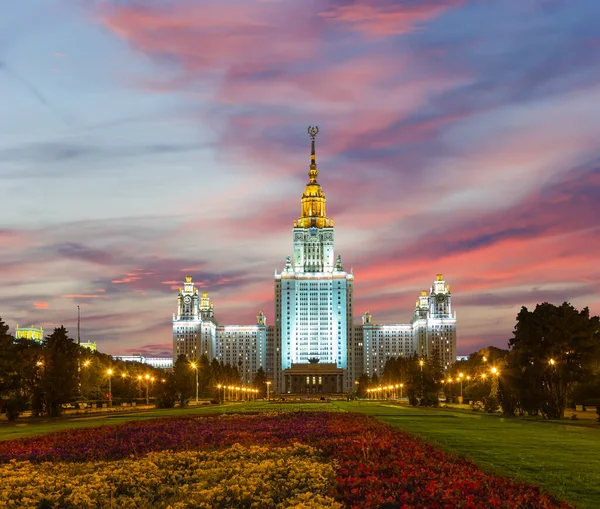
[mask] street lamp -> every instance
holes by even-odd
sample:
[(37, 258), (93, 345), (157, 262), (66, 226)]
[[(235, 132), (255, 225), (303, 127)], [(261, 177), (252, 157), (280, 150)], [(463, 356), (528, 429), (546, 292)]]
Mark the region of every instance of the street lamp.
[(267, 401), (271, 400), (270, 399), (270, 386), (272, 382), (270, 381), (266, 381), (265, 383), (267, 386)]
[(461, 373), (459, 373), (460, 387), (460, 404), (462, 404), (463, 400), (463, 379), (464, 375), (461, 371)]
[(555, 360), (551, 358), (549, 361), (549, 362), (553, 367), (555, 364)]
[(191, 362), (190, 365), (195, 371), (196, 377), (196, 403), (197, 405), (199, 401), (198, 396), (198, 390), (199, 386), (198, 381), (198, 367), (197, 363), (193, 362)]
[(146, 385), (146, 405), (149, 405), (149, 392), (148, 394), (149, 387), (149, 383), (150, 375), (148, 374), (145, 375)]
[(107, 373), (109, 376), (109, 407), (112, 407), (112, 387), (111, 382), (113, 371), (110, 367), (107, 371)]
[(402, 392), (403, 390), (403, 383), (401, 383), (399, 384), (400, 390), (400, 400), (404, 399), (403, 398)]

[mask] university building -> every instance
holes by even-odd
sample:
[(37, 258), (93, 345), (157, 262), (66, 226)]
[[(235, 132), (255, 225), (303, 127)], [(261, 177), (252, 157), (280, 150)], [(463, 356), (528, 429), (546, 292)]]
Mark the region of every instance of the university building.
[(353, 298), (354, 274), (344, 269), (341, 256), (334, 251), (334, 220), (327, 215), (325, 193), (318, 182), (315, 143), (318, 128), (309, 128), (311, 147), (308, 181), (301, 199), (301, 212), (292, 227), (293, 255), (287, 257), (284, 268), (274, 273), (274, 323), (269, 325), (262, 311), (258, 313), (256, 323), (251, 325), (218, 325), (208, 291), (199, 295), (191, 276), (187, 276), (178, 296), (177, 312), (173, 316), (173, 358), (184, 354), (192, 361), (204, 355), (238, 367), (242, 376), (242, 383), (250, 383), (257, 370), (263, 367), (272, 383), (272, 391), (290, 394), (309, 394), (351, 392), (356, 380), (364, 373), (370, 376), (381, 374), (387, 360), (394, 357), (419, 355), (425, 357), (436, 354), (447, 368), (456, 359), (456, 313), (452, 311), (450, 288), (439, 273), (428, 292), (422, 292), (416, 303), (414, 314), (409, 324), (376, 324), (368, 311), (363, 314), (361, 324), (353, 324)]

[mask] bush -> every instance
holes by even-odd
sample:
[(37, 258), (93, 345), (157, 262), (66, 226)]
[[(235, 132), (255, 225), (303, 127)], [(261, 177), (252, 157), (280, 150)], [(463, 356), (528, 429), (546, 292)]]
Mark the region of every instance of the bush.
[(411, 395), (410, 397), (409, 395), (409, 403), (411, 406), (415, 406), (415, 407), (419, 405), (419, 401), (416, 397), (415, 395)]
[(174, 408), (177, 399), (177, 395), (173, 391), (165, 390), (156, 395), (155, 402), (156, 408)]
[(498, 410), (499, 404), (499, 402), (497, 398), (493, 396), (489, 396), (486, 398), (484, 398), (484, 410), (489, 413), (494, 413)]
[(422, 406), (434, 407), (438, 407), (439, 405), (439, 399), (436, 393), (426, 393), (424, 397), (421, 399), (420, 404)]
[(210, 404), (215, 405), (220, 404), (219, 400), (215, 399), (212, 399), (210, 402)]
[(4, 412), (6, 416), (9, 421), (15, 421), (20, 415), (22, 411), (24, 406), (24, 402), (23, 398), (17, 396), (9, 399), (5, 402), (4, 407)]
[(600, 423), (600, 405), (597, 405), (596, 407), (596, 411), (598, 416), (597, 421), (598, 422)]

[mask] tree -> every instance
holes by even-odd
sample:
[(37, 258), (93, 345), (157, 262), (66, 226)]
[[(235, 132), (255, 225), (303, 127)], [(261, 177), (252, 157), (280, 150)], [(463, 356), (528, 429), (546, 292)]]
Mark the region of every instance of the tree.
[(265, 382), (267, 381), (267, 377), (262, 365), (257, 371), (252, 382), (252, 386), (259, 391), (259, 397), (264, 398), (266, 395), (266, 391), (267, 387)]
[(363, 373), (359, 378), (358, 380), (358, 384), (356, 388), (356, 394), (357, 398), (366, 398), (367, 396), (367, 392), (366, 392), (369, 387), (369, 378), (367, 374)]
[(62, 409), (61, 405), (70, 402), (77, 390), (77, 358), (79, 347), (68, 335), (68, 331), (62, 326), (55, 329), (53, 333), (45, 339), (42, 384), (46, 408), (49, 416), (59, 416)]
[(569, 394), (577, 383), (581, 383), (590, 377), (600, 350), (600, 318), (591, 316), (587, 307), (580, 311), (565, 301), (560, 307), (546, 302), (537, 305), (534, 311), (530, 311), (524, 306), (517, 316), (517, 322), (509, 345), (512, 349), (507, 364), (512, 383), (500, 383), (500, 399), (506, 398), (510, 402), (502, 407), (506, 410), (519, 406), (532, 415), (538, 412), (549, 418), (563, 418)]
[(181, 407), (186, 406), (187, 402), (195, 393), (195, 371), (190, 367), (190, 363), (186, 355), (182, 354), (177, 357), (177, 358), (174, 364), (173, 373), (173, 383), (177, 395), (176, 400)]
[(38, 342), (27, 339), (15, 339), (8, 332), (8, 326), (0, 318), (0, 396), (2, 407), (2, 411), (6, 413), (8, 420), (15, 420), (26, 407), (27, 403), (34, 394), (39, 391), (40, 377), (40, 367), (37, 362), (41, 360), (41, 346)]
[(178, 393), (175, 381), (175, 377), (173, 373), (166, 373), (160, 382), (155, 384), (153, 388), (153, 395), (154, 395), (157, 408), (173, 408), (178, 399)]
[(18, 388), (18, 371), (15, 364), (15, 348), (13, 336), (8, 333), (9, 327), (0, 317), (0, 396), (3, 401), (14, 395)]

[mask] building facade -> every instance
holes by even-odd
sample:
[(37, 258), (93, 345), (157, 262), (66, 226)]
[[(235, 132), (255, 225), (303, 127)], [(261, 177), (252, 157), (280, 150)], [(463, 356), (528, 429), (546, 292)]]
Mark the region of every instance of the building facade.
[(15, 330), (15, 339), (27, 339), (36, 341), (40, 343), (44, 341), (44, 332), (42, 327), (35, 327), (33, 324), (31, 327), (27, 327), (23, 328), (16, 325)]
[(147, 357), (140, 355), (127, 355), (125, 356), (116, 356), (113, 358), (126, 362), (136, 362), (146, 364), (154, 368), (167, 369), (172, 369), (173, 365), (173, 357)]
[(392, 358), (417, 356), (424, 357), (436, 356), (446, 370), (456, 360), (456, 315), (452, 310), (450, 287), (445, 285), (442, 274), (438, 274), (429, 291), (423, 291), (416, 303), (414, 314), (410, 324), (374, 324), (371, 315), (367, 310), (362, 316), (362, 326), (355, 328), (355, 334), (361, 339), (363, 372), (371, 377), (376, 374), (381, 375), (388, 359)]
[(185, 355), (191, 360), (197, 360), (203, 355), (239, 367), (243, 383), (250, 383), (260, 366), (265, 370), (274, 392), (320, 393), (325, 389), (340, 388), (342, 392), (352, 392), (355, 381), (364, 373), (370, 376), (381, 373), (388, 358), (414, 355), (425, 356), (438, 355), (446, 368), (454, 362), (456, 355), (456, 314), (452, 312), (450, 288), (439, 274), (428, 292), (423, 292), (417, 301), (413, 317), (409, 324), (382, 325), (374, 323), (368, 311), (363, 314), (361, 324), (353, 325), (353, 301), (354, 273), (343, 268), (341, 256), (334, 249), (334, 221), (326, 214), (326, 196), (318, 180), (315, 145), (318, 128), (309, 128), (311, 151), (307, 185), (301, 198), (301, 211), (292, 228), (293, 255), (287, 257), (284, 268), (274, 273), (274, 323), (267, 326), (265, 315), (260, 312), (254, 325), (217, 325), (213, 305), (206, 292), (199, 295), (191, 276), (187, 276), (178, 296), (177, 311), (173, 316), (173, 356)]
[(267, 360), (267, 331), (266, 318), (262, 311), (258, 314), (256, 325), (218, 325), (215, 319), (214, 308), (207, 292), (203, 292), (199, 295), (191, 276), (186, 276), (184, 285), (179, 291), (177, 312), (173, 316), (173, 361), (180, 355), (186, 355), (190, 361), (198, 361), (204, 354), (211, 360), (215, 358), (223, 363), (237, 367), (242, 377), (242, 383), (249, 384), (260, 367), (266, 370)]
[(308, 175), (309, 181), (302, 196), (300, 217), (293, 223), (293, 257), (287, 257), (285, 268), (274, 275), (275, 293), (275, 327), (280, 349), (280, 361), (281, 371), (277, 385), (283, 387), (282, 373), (294, 364), (308, 364), (312, 360), (327, 364), (336, 364), (338, 368), (348, 371), (348, 348), (352, 335), (352, 318), (353, 274), (344, 270), (340, 255), (335, 256), (334, 245), (334, 221), (326, 215), (326, 197), (317, 179), (318, 175), (315, 150), (315, 139), (318, 129), (308, 130), (311, 135), (311, 157)]

